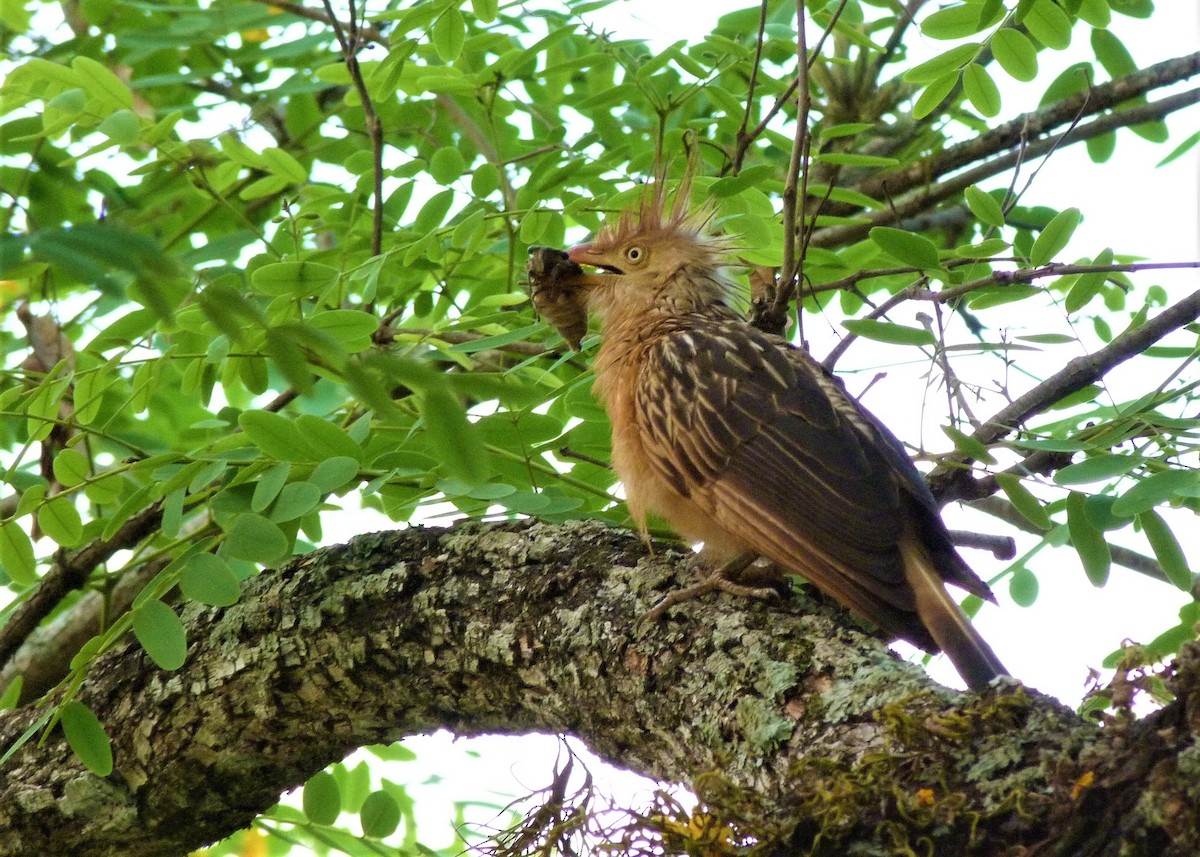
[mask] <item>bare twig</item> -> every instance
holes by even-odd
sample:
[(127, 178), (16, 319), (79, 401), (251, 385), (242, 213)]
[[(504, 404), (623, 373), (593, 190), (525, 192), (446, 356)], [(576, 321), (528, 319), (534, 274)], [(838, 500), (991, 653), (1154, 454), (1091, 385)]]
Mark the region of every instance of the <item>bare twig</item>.
[(739, 173), (748, 147), (753, 138), (748, 135), (747, 130), (755, 103), (755, 93), (760, 66), (764, 40), (765, 26), (768, 13), (769, 0), (762, 0), (761, 4), (754, 59), (747, 88), (746, 104), (741, 123), (735, 135), (736, 147), (730, 172), (735, 176)]
[(989, 551), (998, 560), (1010, 560), (1016, 556), (1016, 543), (1012, 537), (957, 530), (949, 530), (952, 542), (957, 546)]
[(807, 165), (805, 161), (809, 147), (808, 121), (811, 101), (808, 79), (808, 56), (806, 40), (806, 19), (805, 0), (796, 0), (797, 37), (796, 44), (798, 72), (796, 128), (782, 200), (784, 240), (783, 264), (774, 301), (774, 315), (779, 316), (788, 303), (803, 272), (803, 260), (797, 257), (798, 236), (797, 221), (801, 185), (807, 184)]
[(343, 54), (343, 59), (360, 100), (364, 118), (364, 123), (373, 153), (373, 191), (371, 249), (372, 256), (379, 256), (382, 251), (383, 217), (383, 149), (382, 126), (364, 79), (358, 59), (358, 54), (367, 40), (363, 33), (354, 0), (349, 0), (350, 17), (348, 23), (344, 25), (336, 18), (332, 5), (332, 0), (323, 0), (328, 20), (334, 31)]

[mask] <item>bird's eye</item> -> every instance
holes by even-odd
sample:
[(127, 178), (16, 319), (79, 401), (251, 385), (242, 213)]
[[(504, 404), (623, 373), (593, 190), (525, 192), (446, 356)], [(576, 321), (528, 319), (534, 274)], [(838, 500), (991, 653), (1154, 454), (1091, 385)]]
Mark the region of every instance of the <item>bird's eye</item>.
[(631, 246), (625, 252), (626, 258), (631, 262), (638, 262), (642, 260), (644, 256), (644, 251), (639, 246)]

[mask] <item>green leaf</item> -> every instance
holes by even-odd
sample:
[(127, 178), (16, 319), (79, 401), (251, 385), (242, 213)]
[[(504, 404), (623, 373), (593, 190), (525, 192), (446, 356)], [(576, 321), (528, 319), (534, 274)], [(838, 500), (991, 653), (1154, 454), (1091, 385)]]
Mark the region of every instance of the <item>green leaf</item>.
[(963, 83), (964, 91), (967, 97), (982, 116), (989, 117), (995, 116), (1000, 113), (1001, 101), (999, 89), (985, 68), (977, 63), (971, 63), (963, 70)]
[(133, 631), (141, 646), (155, 663), (164, 670), (173, 671), (182, 666), (186, 658), (187, 644), (185, 628), (175, 611), (160, 600), (150, 599), (133, 612)]
[(1071, 492), (1067, 499), (1068, 527), (1072, 543), (1076, 549), (1088, 578), (1094, 586), (1102, 586), (1106, 583), (1111, 563), (1111, 553), (1103, 533), (1092, 524), (1086, 512), (1084, 495), (1077, 492)]
[(88, 460), (79, 450), (72, 447), (68, 447), (61, 450), (55, 457), (53, 464), (53, 472), (56, 480), (62, 485), (67, 488), (75, 487), (85, 481), (90, 475), (90, 466)]
[(306, 514), (316, 508), (322, 502), (322, 493), (316, 486), (308, 482), (295, 482), (285, 485), (267, 514), (270, 520), (278, 523), (294, 520)]
[(448, 473), (470, 483), (479, 483), (486, 480), (488, 465), (487, 455), (474, 427), (468, 420), (459, 400), (444, 387), (434, 386), (425, 390), (419, 398), (422, 415), (426, 423), (426, 431), (430, 445), (439, 461), (444, 465)]
[(1024, 24), (1032, 36), (1048, 48), (1059, 50), (1067, 48), (1071, 40), (1071, 22), (1064, 10), (1051, 0), (1034, 0), (1029, 5), (1028, 10), (1020, 22)]
[(413, 229), (419, 234), (429, 234), (442, 225), (454, 199), (454, 191), (447, 189), (436, 194), (426, 201), (418, 213), (413, 224)]
[(1037, 78), (1038, 68), (1037, 51), (1031, 41), (1020, 31), (1004, 27), (993, 35), (991, 42), (994, 57), (1004, 71), (1017, 81), (1028, 82)]
[(304, 787), (302, 795), (302, 806), (305, 814), (312, 823), (323, 825), (333, 825), (341, 812), (341, 800), (340, 789), (334, 776), (326, 771), (321, 771), (312, 777)]
[(994, 464), (996, 460), (985, 445), (955, 427), (945, 425), (940, 428), (954, 444), (956, 449), (975, 460), (990, 464)]
[(102, 64), (86, 56), (77, 56), (72, 59), (71, 66), (78, 74), (78, 78), (90, 98), (97, 100), (99, 108), (97, 112), (107, 114), (123, 109), (133, 108), (133, 97), (130, 88), (119, 77)]
[(1110, 77), (1115, 80), (1125, 77), (1136, 72), (1138, 68), (1136, 63), (1123, 43), (1112, 31), (1105, 29), (1093, 29), (1091, 36), (1091, 45), (1096, 56)]
[(331, 493), (345, 486), (359, 475), (359, 463), (356, 457), (340, 456), (324, 459), (319, 463), (307, 480), (318, 487), (323, 493)]
[(1115, 131), (1109, 131), (1088, 138), (1084, 143), (1090, 159), (1095, 163), (1100, 164), (1106, 163), (1112, 156), (1115, 151), (1117, 136)]
[(1175, 160), (1200, 143), (1200, 131), (1197, 131), (1187, 138), (1160, 161), (1155, 166), (1161, 167)]
[(36, 563), (32, 543), (23, 529), (13, 519), (0, 523), (0, 570), (4, 571), (13, 582), (20, 586), (32, 585), (36, 580)]
[(308, 172), (305, 167), (288, 152), (278, 147), (267, 147), (261, 152), (261, 156), (269, 171), (293, 184), (306, 184), (308, 180)]
[(1005, 222), (1005, 217), (1001, 206), (991, 194), (983, 191), (974, 185), (965, 188), (964, 195), (968, 206), (973, 214), (983, 223), (994, 226), (1001, 227)]
[(24, 675), (18, 674), (11, 680), (0, 695), (0, 711), (12, 710), (17, 707), (20, 698), (24, 680)]
[(283, 461), (310, 461), (317, 458), (293, 421), (282, 415), (267, 411), (244, 411), (238, 418), (238, 423), (249, 439), (268, 456)]
[(251, 285), (256, 292), (269, 296), (294, 296), (299, 297), (315, 295), (336, 284), (339, 274), (337, 269), (323, 264), (305, 261), (292, 261), (267, 264), (255, 269), (250, 276)]
[(447, 146), (439, 149), (431, 156), (429, 171), (434, 180), (440, 184), (447, 185), (461, 178), (466, 169), (466, 163), (458, 148), (453, 146)]
[(471, 0), (472, 9), (478, 20), (482, 23), (489, 23), (496, 19), (498, 11), (498, 0)]
[(309, 414), (298, 415), (295, 423), (298, 430), (305, 439), (312, 458), (319, 461), (331, 457), (349, 457), (360, 461), (364, 455), (362, 447), (352, 438), (348, 432), (329, 420)]
[(935, 344), (936, 340), (928, 330), (869, 319), (845, 320), (842, 325), (856, 335), (877, 341), (895, 344), (926, 346)]
[(113, 772), (113, 756), (111, 744), (102, 724), (92, 711), (84, 704), (75, 700), (71, 700), (62, 706), (60, 713), (61, 723), (66, 740), (73, 751), (87, 769), (97, 776), (106, 777)]
[(1009, 582), (1009, 595), (1017, 605), (1023, 607), (1028, 607), (1035, 603), (1039, 593), (1039, 584), (1036, 576), (1027, 568), (1022, 566), (1015, 569)]
[(401, 819), (401, 809), (395, 798), (385, 791), (374, 791), (364, 801), (360, 811), (360, 819), (363, 835), (375, 838), (383, 838), (389, 836), (398, 829)]
[(1047, 531), (1053, 528), (1054, 524), (1040, 501), (1024, 486), (1019, 478), (1012, 474), (1001, 473), (996, 475), (996, 481), (1015, 508), (1029, 521), (1041, 530)]
[(276, 464), (269, 468), (260, 476), (255, 484), (250, 506), (251, 510), (255, 512), (264, 512), (275, 499), (286, 483), (291, 471), (291, 463), (285, 461)]
[(1145, 462), (1141, 456), (1120, 454), (1105, 454), (1091, 457), (1079, 462), (1068, 465), (1055, 472), (1054, 481), (1060, 485), (1084, 484), (1111, 480), (1126, 473)]
[(432, 39), (436, 53), (441, 60), (446, 63), (452, 63), (461, 55), (465, 42), (466, 28), (464, 18), (456, 8), (451, 7), (440, 16), (434, 26), (432, 34)]
[(289, 539), (277, 525), (261, 515), (245, 512), (236, 515), (230, 522), (225, 525), (226, 537), (222, 550), (222, 554), (231, 558), (266, 564), (272, 563), (285, 557), (290, 548)]
[(83, 540), (83, 523), (70, 495), (58, 495), (46, 502), (37, 513), (37, 520), (43, 532), (59, 545), (65, 547), (74, 547)]
[(1184, 592), (1190, 592), (1193, 584), (1193, 576), (1180, 544), (1166, 523), (1159, 514), (1153, 511), (1147, 511), (1139, 514), (1137, 518), (1164, 572), (1171, 583)]
[(1111, 11), (1108, 0), (1082, 0), (1078, 5), (1078, 17), (1091, 26), (1098, 29), (1107, 28), (1111, 21)]
[(940, 268), (938, 250), (932, 241), (922, 235), (890, 227), (873, 227), (870, 231), (870, 238), (878, 246), (902, 263), (924, 270)]
[(227, 563), (220, 557), (208, 552), (192, 554), (187, 561), (180, 579), (180, 588), (185, 597), (197, 602), (217, 607), (226, 607), (236, 603), (240, 596), (240, 585), (237, 577)]
[(956, 82), (958, 77), (957, 72), (968, 62), (974, 59), (981, 47), (977, 42), (954, 47), (943, 53), (918, 65), (903, 74), (903, 79), (910, 83), (931, 83), (950, 76)]
[(1038, 267), (1048, 264), (1060, 252), (1066, 247), (1079, 224), (1082, 218), (1080, 210), (1076, 208), (1068, 208), (1056, 215), (1043, 229), (1034, 243), (1030, 255), (1031, 264)]
[(109, 138), (113, 143), (123, 146), (131, 146), (137, 144), (140, 138), (140, 122), (136, 114), (127, 109), (121, 109), (111, 114), (97, 126), (97, 130)]
[(1047, 88), (1039, 103), (1043, 106), (1063, 100), (1073, 95), (1086, 91), (1092, 84), (1093, 71), (1090, 63), (1084, 62), (1071, 65), (1057, 76)]
[[(1103, 273), (1081, 274), (1069, 291), (1065, 299), (1064, 304), (1068, 314), (1077, 312), (1089, 303), (1102, 289), (1108, 276)], [(1115, 256), (1110, 248), (1106, 248), (1091, 261), (1093, 265), (1111, 265)]]
[(942, 104), (959, 82), (960, 78), (959, 72), (955, 71), (929, 84), (921, 94), (914, 105), (912, 113), (914, 119), (922, 119), (929, 115)]
[(966, 38), (980, 31), (990, 25), (980, 19), (984, 6), (979, 3), (963, 3), (940, 9), (923, 20), (920, 26), (922, 33), (929, 38), (947, 40)]
[(1186, 469), (1174, 469), (1153, 474), (1143, 479), (1118, 498), (1112, 507), (1112, 514), (1122, 517), (1129, 517), (1152, 509), (1159, 504), (1177, 496), (1195, 496), (1200, 486), (1200, 470)]

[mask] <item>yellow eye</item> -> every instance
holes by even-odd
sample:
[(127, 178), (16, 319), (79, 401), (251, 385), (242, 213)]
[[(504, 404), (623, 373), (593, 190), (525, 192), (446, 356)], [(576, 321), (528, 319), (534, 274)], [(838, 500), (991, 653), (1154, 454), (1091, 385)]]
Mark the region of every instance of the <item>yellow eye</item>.
[(637, 246), (631, 246), (625, 251), (625, 255), (628, 261), (635, 263), (641, 261), (644, 257), (645, 251), (641, 248)]

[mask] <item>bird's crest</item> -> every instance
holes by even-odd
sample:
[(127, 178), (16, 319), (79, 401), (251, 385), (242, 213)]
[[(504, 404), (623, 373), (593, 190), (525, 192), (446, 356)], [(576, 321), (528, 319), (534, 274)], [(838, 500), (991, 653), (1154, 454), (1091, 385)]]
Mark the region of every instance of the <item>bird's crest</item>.
[(714, 236), (709, 230), (717, 211), (715, 204), (708, 200), (693, 209), (692, 200), (694, 171), (689, 165), (672, 196), (669, 190), (669, 184), (664, 175), (658, 175), (652, 183), (644, 188), (638, 203), (623, 210), (615, 222), (607, 222), (594, 239), (597, 245), (616, 246), (636, 236), (666, 237), (670, 236), (690, 239), (718, 257), (732, 249), (732, 242), (725, 236)]

